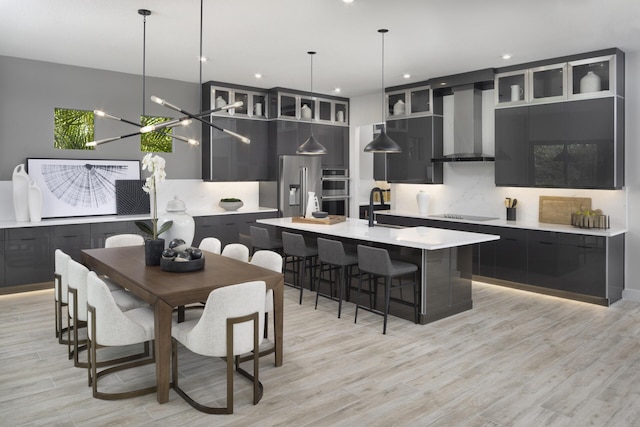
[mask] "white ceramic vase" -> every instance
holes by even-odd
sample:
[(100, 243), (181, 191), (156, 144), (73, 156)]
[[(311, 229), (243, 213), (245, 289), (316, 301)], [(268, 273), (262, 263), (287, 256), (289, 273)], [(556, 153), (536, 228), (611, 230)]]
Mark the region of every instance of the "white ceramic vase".
[(588, 71), (586, 75), (580, 80), (580, 92), (582, 93), (599, 92), (601, 89), (601, 80), (599, 76), (592, 71)]
[(12, 177), (13, 191), (13, 202), (16, 221), (22, 222), (23, 221), (29, 221), (29, 198), (28, 194), (29, 190), (30, 178), (26, 172), (24, 164), (19, 164), (14, 169)]
[(168, 201), (166, 211), (158, 220), (158, 228), (168, 221), (173, 221), (173, 225), (159, 237), (163, 238), (165, 241), (165, 249), (172, 240), (178, 238), (183, 239), (188, 247), (192, 246), (195, 230), (195, 223), (193, 217), (186, 213), (186, 208), (185, 203), (176, 196), (174, 196), (174, 200)]
[(318, 211), (318, 200), (316, 196), (315, 197), (315, 192), (308, 192), (308, 196), (305, 214), (305, 218), (313, 218), (312, 213), (316, 211)]
[(28, 190), (28, 198), (29, 216), (31, 222), (40, 222), (42, 218), (42, 192), (39, 186), (34, 182), (36, 181), (31, 180)]
[(398, 100), (394, 105), (393, 110), (393, 114), (396, 115), (400, 115), (405, 113), (405, 104), (402, 100)]
[(417, 193), (416, 198), (419, 213), (422, 214), (428, 214), (430, 196), (429, 195), (426, 191), (421, 190)]
[(311, 119), (312, 117), (312, 112), (311, 108), (306, 105), (302, 105), (301, 110), (301, 117), (304, 119)]

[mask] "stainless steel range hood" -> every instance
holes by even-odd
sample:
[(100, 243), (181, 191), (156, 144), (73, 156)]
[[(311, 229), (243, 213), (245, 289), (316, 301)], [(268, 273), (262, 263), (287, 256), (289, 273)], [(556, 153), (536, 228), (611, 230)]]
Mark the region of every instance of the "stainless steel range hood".
[(453, 122), (454, 136), (453, 143), (454, 151), (450, 154), (445, 154), (440, 158), (433, 158), (433, 162), (479, 161), (495, 161), (494, 156), (482, 153), (482, 91), (473, 84), (469, 84), (461, 86), (452, 87), (453, 97), (453, 109), (454, 113)]

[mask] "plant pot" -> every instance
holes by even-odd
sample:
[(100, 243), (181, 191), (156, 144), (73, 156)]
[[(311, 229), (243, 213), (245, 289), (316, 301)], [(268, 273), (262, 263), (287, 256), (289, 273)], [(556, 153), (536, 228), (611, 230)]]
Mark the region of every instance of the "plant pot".
[(220, 207), (228, 211), (234, 211), (238, 209), (243, 206), (243, 202), (242, 201), (232, 202), (226, 202), (220, 201), (219, 204)]
[(153, 240), (148, 238), (145, 242), (145, 264), (148, 266), (155, 266), (160, 265), (162, 254), (164, 249), (165, 239), (159, 239)]

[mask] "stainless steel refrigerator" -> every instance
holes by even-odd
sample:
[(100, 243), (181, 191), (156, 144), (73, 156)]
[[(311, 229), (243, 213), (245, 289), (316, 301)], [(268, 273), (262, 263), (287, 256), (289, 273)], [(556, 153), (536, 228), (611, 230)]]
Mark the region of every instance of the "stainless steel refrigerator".
[(279, 159), (278, 202), (278, 207), (281, 217), (304, 216), (307, 204), (308, 196), (308, 192), (314, 192), (318, 199), (320, 206), (322, 202), (321, 198), (322, 194), (321, 173), (321, 161), (319, 157), (315, 156), (304, 156), (282, 155)]

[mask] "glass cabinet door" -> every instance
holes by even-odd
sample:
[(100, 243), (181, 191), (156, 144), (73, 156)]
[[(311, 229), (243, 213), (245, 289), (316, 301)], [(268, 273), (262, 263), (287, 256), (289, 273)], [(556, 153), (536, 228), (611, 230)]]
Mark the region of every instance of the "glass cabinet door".
[(340, 102), (336, 102), (334, 103), (335, 111), (335, 116), (334, 118), (336, 123), (348, 123), (348, 111), (347, 104), (345, 103)]
[(327, 101), (319, 100), (318, 103), (319, 107), (318, 116), (318, 120), (322, 121), (326, 121), (328, 122), (332, 121), (332, 106), (331, 102)]
[(252, 117), (259, 118), (266, 118), (266, 96), (261, 94), (252, 94), (252, 104), (250, 109)]
[(390, 117), (396, 116), (397, 117), (404, 117), (406, 114), (406, 91), (400, 92), (393, 92), (387, 94), (387, 115)]
[(243, 105), (239, 107), (235, 108), (229, 110), (229, 114), (234, 115), (234, 114), (247, 115), (248, 113), (249, 98), (249, 94), (246, 92), (235, 91), (233, 95), (233, 102), (237, 102), (239, 101), (243, 103)]
[(503, 105), (516, 105), (528, 102), (529, 90), (529, 82), (527, 78), (528, 70), (523, 70), (521, 71), (499, 74), (495, 77), (495, 102), (496, 106)]
[(410, 90), (410, 114), (423, 113), (429, 113), (431, 110), (431, 92), (430, 88), (419, 88)]
[(567, 68), (566, 63), (535, 68), (530, 70), (531, 102), (545, 102), (557, 100), (562, 100), (567, 98)]
[(296, 97), (292, 95), (287, 95), (281, 94), (279, 98), (280, 99), (279, 112), (279, 117), (293, 118), (297, 118), (296, 103)]
[[(211, 100), (210, 100), (212, 108), (219, 108), (228, 105), (231, 99), (231, 95), (230, 91), (218, 88), (212, 88), (211, 93)], [(228, 114), (228, 111), (219, 111), (218, 114)]]
[(615, 56), (607, 56), (584, 60), (569, 62), (569, 67), (568, 76), (569, 98), (579, 99), (606, 96), (610, 96), (616, 93), (615, 80)]
[(315, 116), (316, 107), (315, 106), (316, 103), (315, 100), (309, 97), (300, 97), (300, 119), (305, 120), (312, 120)]

